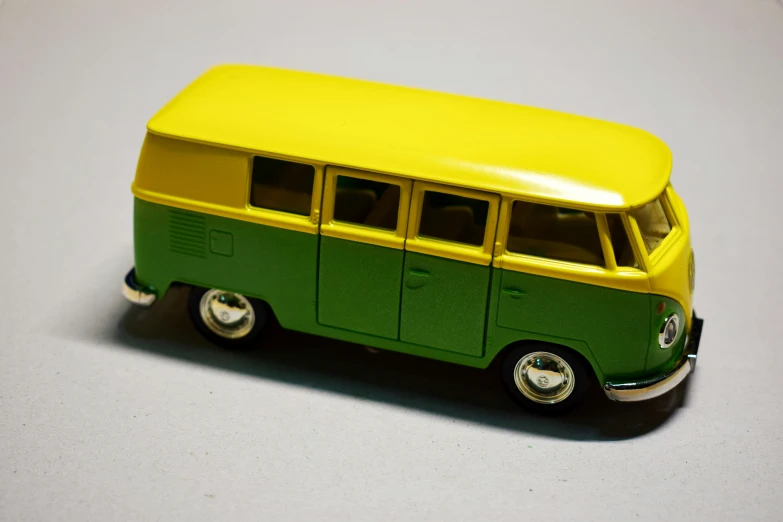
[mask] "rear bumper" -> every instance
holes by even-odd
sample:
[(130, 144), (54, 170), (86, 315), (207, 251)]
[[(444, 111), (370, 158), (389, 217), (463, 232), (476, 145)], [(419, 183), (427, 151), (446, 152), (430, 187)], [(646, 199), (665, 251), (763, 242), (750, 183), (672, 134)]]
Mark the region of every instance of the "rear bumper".
[(686, 342), (684, 353), (673, 369), (666, 373), (656, 377), (627, 383), (615, 383), (607, 382), (604, 387), (607, 397), (614, 401), (633, 402), (647, 400), (664, 394), (678, 386), (687, 376), (695, 370), (697, 356), (703, 325), (703, 320), (697, 317), (693, 312), (691, 331)]
[(135, 268), (132, 268), (125, 277), (123, 284), (122, 293), (127, 300), (136, 305), (144, 307), (150, 307), (156, 300), (156, 295), (151, 291), (140, 286), (137, 282), (135, 276)]

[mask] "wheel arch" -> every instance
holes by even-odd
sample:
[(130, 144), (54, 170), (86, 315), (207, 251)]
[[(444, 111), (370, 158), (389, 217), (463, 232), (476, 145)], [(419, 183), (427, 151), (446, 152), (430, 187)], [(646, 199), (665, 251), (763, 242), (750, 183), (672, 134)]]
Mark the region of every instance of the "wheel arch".
[(535, 345), (539, 346), (546, 345), (554, 346), (565, 349), (571, 352), (581, 360), (586, 370), (595, 378), (599, 385), (603, 386), (605, 377), (587, 344), (583, 342), (565, 339), (553, 340), (533, 337), (514, 340), (508, 343), (499, 350), (493, 357), (490, 363), (489, 367), (499, 367), (506, 356), (513, 349), (530, 345)]
[(185, 287), (189, 292), (194, 289), (208, 290), (218, 288), (225, 291), (235, 293), (259, 302), (263, 304), (269, 317), (267, 317), (279, 325), (279, 322), (273, 306), (264, 296), (253, 294), (249, 294), (232, 287), (217, 287), (199, 282), (195, 282), (180, 280), (171, 281), (170, 287)]

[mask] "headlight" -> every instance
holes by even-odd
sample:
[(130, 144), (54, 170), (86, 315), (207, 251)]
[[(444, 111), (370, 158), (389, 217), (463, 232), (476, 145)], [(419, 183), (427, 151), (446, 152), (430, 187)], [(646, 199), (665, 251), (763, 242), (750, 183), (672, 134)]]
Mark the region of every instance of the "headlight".
[(679, 318), (677, 314), (672, 314), (667, 317), (662, 326), (658, 338), (660, 348), (668, 348), (672, 346), (676, 340), (679, 330)]

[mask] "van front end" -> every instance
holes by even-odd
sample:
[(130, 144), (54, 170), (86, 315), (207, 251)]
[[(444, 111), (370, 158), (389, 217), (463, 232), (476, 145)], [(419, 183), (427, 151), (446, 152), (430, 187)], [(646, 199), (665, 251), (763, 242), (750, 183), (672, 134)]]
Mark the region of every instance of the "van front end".
[[(614, 401), (627, 402), (633, 402), (651, 399), (667, 393), (679, 385), (690, 374), (695, 370), (696, 362), (702, 330), (703, 320), (697, 317), (694, 312), (691, 318), (691, 327), (689, 332), (683, 336), (683, 348), (681, 354), (675, 361), (674, 365), (669, 369), (650, 377), (629, 382), (605, 382), (604, 389), (607, 397)], [(666, 336), (663, 331), (660, 336)], [(671, 324), (668, 320), (664, 324)]]
[[(645, 367), (645, 377), (631, 381), (617, 382), (609, 379), (604, 386), (605, 394), (612, 400), (627, 402), (642, 401), (662, 395), (676, 387), (694, 370), (704, 321), (696, 315), (692, 303), (695, 280), (695, 269), (694, 256), (691, 246), (688, 218), (684, 203), (669, 185), (662, 197), (629, 215), (630, 225), (641, 239), (640, 247), (648, 253), (645, 259), (649, 276), (651, 293), (650, 306), (651, 310), (650, 337)], [(661, 224), (668, 220), (668, 228)], [(657, 214), (653, 204), (658, 206)]]

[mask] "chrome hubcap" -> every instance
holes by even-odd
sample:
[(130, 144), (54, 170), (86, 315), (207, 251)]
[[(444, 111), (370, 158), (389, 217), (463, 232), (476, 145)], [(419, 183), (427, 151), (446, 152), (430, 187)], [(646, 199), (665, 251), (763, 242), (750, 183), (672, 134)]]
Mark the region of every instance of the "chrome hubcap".
[(537, 403), (546, 404), (553, 404), (561, 402), (571, 395), (575, 384), (574, 375), (571, 367), (563, 358), (548, 352), (534, 352), (527, 355), (518, 361), (514, 370), (514, 378), (516, 386), (525, 397)]
[(200, 314), (203, 321), (208, 328), (217, 335), (229, 339), (236, 339), (247, 335), (252, 329), (255, 323), (255, 314), (251, 304), (243, 295), (214, 289), (204, 293), (200, 302)]

